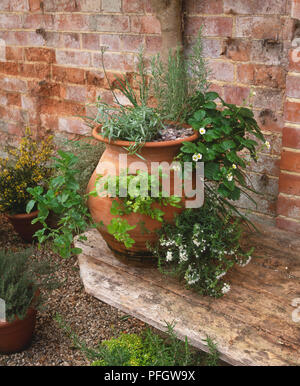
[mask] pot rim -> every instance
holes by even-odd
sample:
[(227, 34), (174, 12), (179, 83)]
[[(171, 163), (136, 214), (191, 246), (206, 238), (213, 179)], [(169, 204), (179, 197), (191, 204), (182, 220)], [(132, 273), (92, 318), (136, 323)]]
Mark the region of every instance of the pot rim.
[(38, 214), (38, 210), (37, 210), (35, 211), (34, 211), (28, 214), (27, 213), (19, 214), (11, 214), (5, 213), (5, 216), (9, 218), (15, 218), (19, 219), (32, 218), (37, 216)]
[[(143, 149), (144, 147), (149, 148), (157, 148), (170, 147), (179, 145), (184, 142), (191, 142), (197, 139), (198, 139), (199, 135), (198, 131), (194, 131), (194, 134), (188, 137), (174, 140), (170, 141), (154, 142), (145, 142), (143, 145)], [(93, 128), (92, 134), (94, 138), (98, 140), (107, 144), (112, 145), (123, 147), (125, 146), (128, 147), (135, 144), (135, 142), (134, 141), (112, 140), (111, 141), (107, 138), (101, 136), (98, 132), (102, 125), (100, 124)], [(191, 128), (191, 126), (185, 124), (181, 124), (181, 126)]]

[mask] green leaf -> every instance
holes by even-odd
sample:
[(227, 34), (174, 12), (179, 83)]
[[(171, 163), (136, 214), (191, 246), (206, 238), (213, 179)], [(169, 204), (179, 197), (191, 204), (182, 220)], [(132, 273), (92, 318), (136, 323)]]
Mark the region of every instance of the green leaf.
[(203, 107), (207, 109), (211, 109), (213, 110), (217, 108), (217, 107), (216, 103), (215, 103), (211, 101), (206, 103), (205, 103)]
[(198, 111), (194, 114), (194, 118), (198, 121), (202, 121), (204, 118), (206, 114), (205, 110), (200, 110)]
[(215, 92), (209, 92), (205, 94), (205, 97), (206, 101), (212, 101), (218, 98), (219, 98), (219, 94)]
[(206, 162), (204, 165), (204, 171), (205, 177), (209, 180), (219, 180), (220, 178), (219, 174), (220, 170), (219, 164), (218, 163), (210, 162)]
[(26, 213), (30, 213), (34, 206), (36, 202), (35, 200), (30, 200), (27, 205), (26, 208)]

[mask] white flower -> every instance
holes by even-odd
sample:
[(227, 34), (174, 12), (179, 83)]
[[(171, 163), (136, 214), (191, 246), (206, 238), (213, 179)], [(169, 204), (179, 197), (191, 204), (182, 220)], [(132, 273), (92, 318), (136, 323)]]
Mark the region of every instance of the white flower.
[(218, 280), (224, 276), (225, 276), (227, 272), (225, 271), (216, 276), (217, 281)]
[(166, 261), (172, 261), (173, 257), (172, 251), (168, 250), (166, 257)]
[(197, 162), (198, 160), (197, 154), (194, 154), (192, 157), (193, 161)]
[(201, 135), (204, 135), (206, 132), (205, 128), (201, 128), (199, 131)]
[(270, 144), (268, 140), (267, 142), (266, 140), (265, 145), (267, 148), (268, 149), (270, 149)]
[(253, 257), (249, 256), (246, 262), (243, 263), (241, 260), (238, 264), (242, 267), (244, 267), (249, 264), (252, 258)]
[(221, 290), (223, 294), (225, 294), (229, 292), (231, 288), (229, 284), (228, 283), (224, 283), (222, 290)]
[(193, 239), (193, 244), (198, 247), (202, 244), (196, 239)]
[(202, 154), (198, 153), (197, 156), (198, 160), (201, 160), (202, 158)]
[(234, 164), (232, 164), (232, 168), (235, 169), (237, 169), (237, 166)]
[(232, 173), (229, 173), (227, 176), (227, 180), (230, 181), (234, 180), (233, 179), (233, 177)]
[(253, 96), (256, 96), (257, 94), (254, 90), (252, 93)]
[(187, 261), (188, 259), (186, 248), (185, 250), (183, 246), (180, 246), (179, 249), (179, 260), (180, 262)]

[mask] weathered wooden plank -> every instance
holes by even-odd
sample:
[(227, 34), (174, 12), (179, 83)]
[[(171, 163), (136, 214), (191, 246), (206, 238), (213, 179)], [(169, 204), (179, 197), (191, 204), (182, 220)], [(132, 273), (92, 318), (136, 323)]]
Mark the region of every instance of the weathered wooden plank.
[[(208, 351), (202, 339), (208, 334), (216, 341), (223, 360), (233, 364), (256, 365), (283, 365), (300, 364), (299, 350), (300, 338), (300, 325), (292, 321), (291, 314), (294, 309), (287, 295), (296, 296), (299, 292), (299, 281), (288, 277), (286, 272), (280, 272), (261, 266), (254, 265), (236, 269), (229, 277), (232, 282), (232, 291), (222, 299), (216, 299), (200, 296), (184, 288), (175, 280), (163, 277), (155, 268), (141, 268), (127, 266), (114, 257), (97, 231), (93, 230), (86, 234), (88, 239), (83, 243), (75, 243), (85, 251), (79, 257), (81, 275), (86, 291), (96, 297), (160, 329), (164, 329), (164, 320), (177, 322), (175, 330), (180, 338), (188, 337), (193, 346)], [(272, 292), (272, 280), (276, 289)]]

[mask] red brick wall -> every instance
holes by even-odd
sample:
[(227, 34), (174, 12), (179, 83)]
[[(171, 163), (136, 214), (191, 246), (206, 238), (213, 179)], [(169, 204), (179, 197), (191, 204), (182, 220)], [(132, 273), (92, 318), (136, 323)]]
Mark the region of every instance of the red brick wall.
[[(93, 101), (100, 94), (110, 102), (111, 97), (101, 69), (99, 49), (101, 45), (109, 46), (105, 61), (110, 77), (115, 73), (132, 72), (134, 68), (134, 55), (142, 43), (149, 54), (159, 51), (161, 44), (160, 25), (153, 13), (148, 0), (0, 0), (0, 86), (0, 142), (17, 141), (21, 133), (21, 128), (28, 124), (40, 133), (50, 130), (60, 135), (79, 134), (88, 134), (89, 130), (75, 115), (91, 114), (93, 109), (85, 104)], [(299, 143), (300, 117), (300, 99), (299, 93), (300, 75), (299, 64), (289, 60), (293, 52), (291, 46), (300, 12), (299, 0), (184, 0), (184, 30), (185, 48), (189, 48), (200, 26), (204, 25), (204, 52), (212, 71), (210, 78), (212, 85), (228, 102), (239, 103), (249, 95), (250, 89), (256, 93), (251, 100), (257, 119), (271, 146), (270, 151), (262, 150), (258, 163), (251, 165), (249, 176), (255, 188), (263, 193), (256, 208), (247, 200), (240, 201), (241, 207), (253, 208), (255, 214), (264, 222), (275, 223), (276, 217), (278, 225), (300, 231), (300, 147)]]

